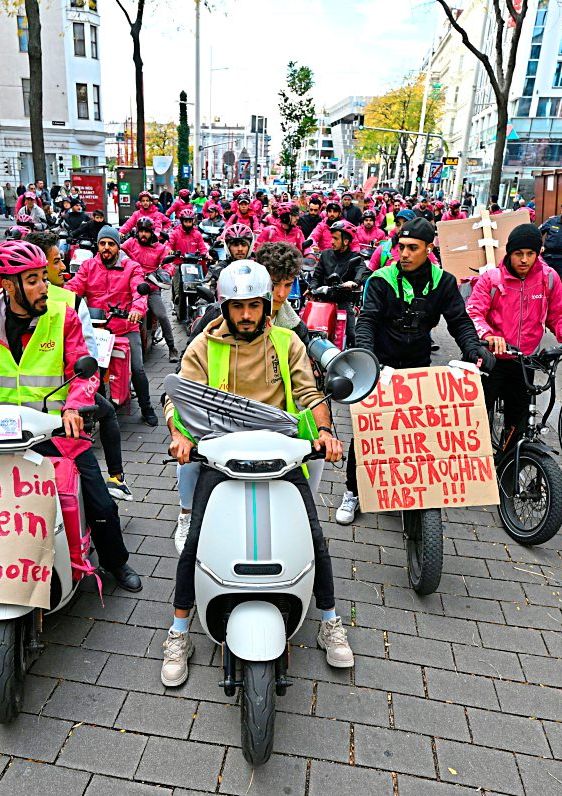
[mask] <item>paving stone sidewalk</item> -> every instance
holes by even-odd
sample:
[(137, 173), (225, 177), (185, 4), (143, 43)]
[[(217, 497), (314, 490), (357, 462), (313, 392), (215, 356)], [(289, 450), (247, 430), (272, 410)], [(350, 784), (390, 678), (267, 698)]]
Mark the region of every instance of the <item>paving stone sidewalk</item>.
[[(174, 467), (163, 465), (167, 436), (163, 423), (154, 430), (140, 424), (138, 413), (121, 416), (128, 479), (136, 502), (119, 504), (132, 564), (143, 576), (144, 591), (131, 596), (106, 580), (103, 608), (92, 583), (84, 584), (74, 605), (46, 621), (47, 648), (27, 677), (24, 713), (9, 727), (0, 727), (0, 796), (16, 793), (136, 796), (223, 794), (318, 796), (460, 796), (484, 794), (559, 796), (562, 792), (562, 643), (561, 534), (542, 547), (528, 549), (511, 542), (501, 528), (495, 508), (446, 510), (444, 572), (438, 593), (421, 599), (409, 587), (400, 521), (396, 514), (360, 515), (352, 527), (337, 526), (334, 514), (345, 486), (342, 470), (327, 467), (317, 501), (333, 561), (337, 600), (357, 658), (354, 671), (330, 669), (315, 643), (318, 613), (312, 608), (292, 647), (290, 670), (295, 685), (278, 702), (274, 754), (267, 765), (253, 773), (241, 756), (239, 706), (219, 688), (221, 655), (194, 620), (195, 653), (188, 683), (179, 689), (167, 689), (160, 683), (161, 646), (170, 623), (176, 559), (172, 538), (178, 511)], [(171, 370), (161, 343), (146, 362), (156, 404), (164, 376)], [(436, 362), (455, 352), (440, 330), (437, 339), (445, 345)], [(338, 430), (348, 441), (351, 427), (343, 411)]]

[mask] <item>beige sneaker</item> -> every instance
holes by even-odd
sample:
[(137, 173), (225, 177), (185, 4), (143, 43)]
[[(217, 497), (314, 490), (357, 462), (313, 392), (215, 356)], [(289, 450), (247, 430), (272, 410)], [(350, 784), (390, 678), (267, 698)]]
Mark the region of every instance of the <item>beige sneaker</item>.
[(191, 518), (191, 513), (179, 513), (178, 520), (174, 537), (175, 548), (180, 556), (182, 552), (189, 533)]
[(326, 651), (328, 664), (334, 667), (341, 668), (349, 668), (354, 666), (354, 656), (347, 639), (347, 633), (343, 625), (340, 617), (337, 617), (321, 623), (320, 630), (317, 639), (318, 646)]
[(194, 651), (194, 645), (188, 632), (180, 633), (170, 629), (168, 636), (163, 644), (164, 654), (164, 659), (161, 672), (161, 680), (164, 685), (170, 687), (178, 686), (184, 683), (188, 677), (188, 661)]

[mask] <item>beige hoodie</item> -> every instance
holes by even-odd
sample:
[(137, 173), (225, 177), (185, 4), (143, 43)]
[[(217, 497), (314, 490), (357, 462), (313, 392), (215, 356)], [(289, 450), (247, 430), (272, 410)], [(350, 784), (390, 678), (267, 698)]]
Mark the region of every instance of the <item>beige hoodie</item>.
[[(229, 374), (229, 391), (236, 394), (259, 401), (281, 409), (285, 409), (285, 392), (280, 370), (278, 357), (269, 335), (269, 325), (263, 334), (250, 342), (235, 338), (231, 333), (225, 320), (221, 317), (210, 322), (188, 347), (183, 356), (179, 376), (204, 384), (208, 383), (207, 339), (211, 338), (216, 341), (231, 346)], [(305, 346), (293, 331), (289, 353), (289, 364), (294, 402), (306, 408), (324, 397), (317, 389)], [(167, 399), (164, 408), (166, 422), (173, 414), (174, 408), (171, 400)]]

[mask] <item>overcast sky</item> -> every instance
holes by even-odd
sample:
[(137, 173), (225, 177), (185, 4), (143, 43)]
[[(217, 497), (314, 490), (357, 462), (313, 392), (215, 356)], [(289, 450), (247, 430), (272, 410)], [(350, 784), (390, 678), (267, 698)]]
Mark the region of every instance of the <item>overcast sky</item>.
[[(348, 95), (372, 95), (396, 85), (407, 71), (419, 68), (431, 44), (437, 22), (442, 25), (442, 14), (433, 0), (404, 0), (399, 4), (384, 0), (217, 0), (212, 14), (202, 6), (201, 15), (201, 118), (204, 123), (209, 117), (209, 79), (211, 62), (214, 69), (212, 76), (212, 114), (228, 124), (245, 123), (252, 113), (267, 116), (274, 147), (279, 145), (277, 93), (284, 83), (287, 63), (292, 60), (311, 67), (315, 77), (314, 95), (318, 111)], [(144, 64), (146, 119), (164, 121), (177, 118), (179, 91), (185, 89), (191, 102), (194, 94), (194, 3), (190, 0), (148, 0), (141, 41)], [(134, 106), (134, 78), (131, 41), (125, 19), (115, 0), (103, 0), (100, 10), (102, 15), (102, 34), (103, 103), (105, 120), (121, 122)], [(135, 0), (122, 0), (132, 11), (136, 6)], [(190, 106), (188, 112), (192, 123), (194, 109)]]

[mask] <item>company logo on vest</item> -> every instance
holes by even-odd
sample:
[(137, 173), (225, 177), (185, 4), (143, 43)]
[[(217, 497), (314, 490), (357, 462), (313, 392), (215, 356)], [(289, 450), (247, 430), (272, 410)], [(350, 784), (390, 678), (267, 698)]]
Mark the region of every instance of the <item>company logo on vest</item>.
[(40, 343), (39, 348), (40, 352), (46, 352), (51, 351), (55, 348), (56, 344), (55, 340), (51, 340)]

